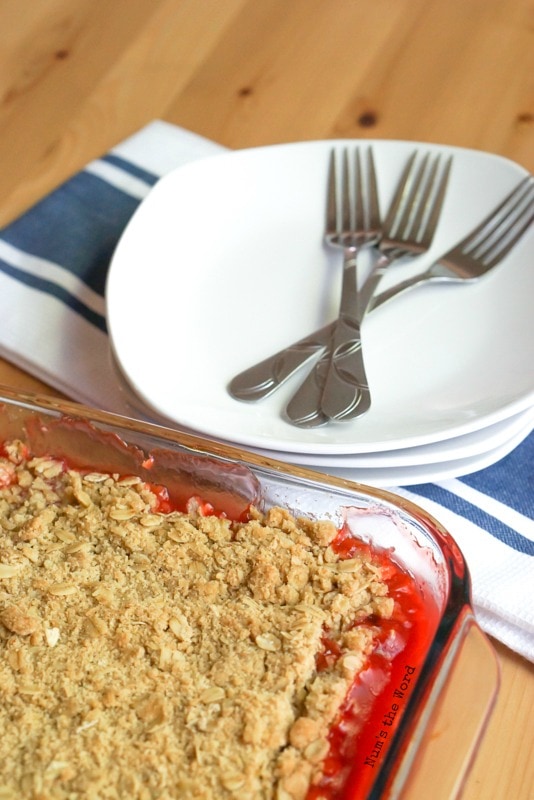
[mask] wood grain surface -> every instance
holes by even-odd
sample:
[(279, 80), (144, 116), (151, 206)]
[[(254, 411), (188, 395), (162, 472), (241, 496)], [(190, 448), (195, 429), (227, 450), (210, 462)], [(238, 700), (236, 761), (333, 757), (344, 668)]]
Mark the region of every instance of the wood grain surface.
[[(233, 148), (302, 140), (350, 137), (405, 139), (444, 143), (489, 151), (508, 157), (534, 172), (534, 4), (529, 0), (248, 0), (3, 0), (0, 4), (0, 176), (0, 225), (8, 222), (82, 166), (154, 118), (165, 119)], [(464, 800), (532, 800), (534, 796), (534, 667), (498, 643), (494, 643), (503, 670), (500, 695), (464, 792)], [(0, 382), (17, 388), (44, 391), (48, 388), (6, 362), (0, 361)]]

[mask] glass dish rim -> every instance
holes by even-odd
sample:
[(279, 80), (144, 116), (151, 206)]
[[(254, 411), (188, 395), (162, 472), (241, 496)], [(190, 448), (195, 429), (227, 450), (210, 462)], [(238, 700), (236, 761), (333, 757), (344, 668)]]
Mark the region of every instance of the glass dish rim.
[[(445, 683), (454, 664), (456, 655), (472, 627), (478, 628), (472, 607), (470, 575), (466, 562), (452, 535), (438, 520), (413, 502), (386, 489), (371, 487), (340, 478), (321, 474), (298, 465), (292, 465), (224, 443), (208, 440), (190, 433), (88, 407), (73, 401), (41, 394), (17, 391), (0, 385), (0, 413), (8, 406), (59, 419), (77, 419), (123, 436), (127, 444), (129, 435), (140, 434), (198, 454), (226, 462), (237, 463), (249, 468), (255, 476), (265, 474), (307, 483), (320, 491), (331, 489), (337, 492), (364, 496), (405, 515), (425, 530), (440, 551), (449, 581), (443, 606), (440, 610), (437, 627), (426, 650), (418, 679), (403, 709), (401, 723), (385, 755), (373, 784), (367, 796), (367, 800), (380, 800), (393, 795), (388, 794), (398, 772), (404, 773), (404, 781), (409, 780), (409, 765), (415, 754), (408, 752), (410, 739), (428, 710), (429, 697), (432, 704), (437, 702), (432, 690), (436, 683)], [(487, 717), (493, 706), (494, 698), (487, 709)]]

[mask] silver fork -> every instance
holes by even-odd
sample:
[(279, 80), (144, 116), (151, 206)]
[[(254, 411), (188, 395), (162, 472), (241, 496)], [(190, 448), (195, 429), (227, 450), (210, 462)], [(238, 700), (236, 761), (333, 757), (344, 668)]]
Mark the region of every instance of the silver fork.
[[(338, 170), (335, 151), (332, 152), (329, 176), (325, 239), (327, 244), (343, 250), (343, 278), (339, 314), (331, 340), (329, 367), (323, 391), (322, 399), (327, 417), (332, 415), (325, 409), (335, 409), (341, 393), (341, 403), (358, 403), (363, 394), (356, 389), (357, 397), (349, 399), (342, 395), (345, 385), (343, 368), (348, 369), (358, 377), (358, 386), (366, 382), (365, 369), (360, 349), (352, 347), (355, 336), (359, 336), (357, 270), (357, 255), (362, 248), (377, 245), (382, 235), (375, 167), (371, 147), (367, 151), (366, 176), (363, 175), (360, 152), (357, 147), (354, 153), (352, 176), (347, 148), (342, 153), (342, 167)], [(291, 407), (288, 411), (291, 420)]]
[(346, 420), (365, 413), (372, 403), (365, 373), (361, 343), (361, 325), (379, 281), (392, 263), (401, 258), (420, 255), (430, 248), (441, 212), (450, 171), (451, 159), (447, 160), (443, 169), (439, 170), (441, 156), (437, 154), (431, 162), (428, 153), (418, 161), (416, 150), (407, 161), (383, 224), (383, 234), (379, 243), (380, 257), (359, 293), (354, 290), (349, 300), (349, 312), (342, 320), (342, 336), (339, 335), (340, 321), (331, 335), (326, 351), (288, 404), (286, 414), (289, 421), (302, 427), (318, 427), (331, 419)]
[(425, 271), (386, 290), (371, 298), (370, 310), (374, 309), (405, 291), (427, 282), (458, 282), (475, 280), (500, 263), (534, 222), (534, 177), (529, 175), (524, 178), (505, 198), (481, 224)]
[[(374, 159), (371, 148), (367, 149), (364, 175), (359, 148), (355, 148), (352, 171), (349, 163), (348, 150), (344, 149), (341, 157), (342, 165), (340, 171), (334, 147), (330, 153), (327, 182), (327, 196), (324, 240), (327, 245), (343, 249), (343, 278), (341, 310), (348, 304), (356, 288), (356, 265), (357, 255), (362, 248), (377, 245), (381, 234), (380, 217)], [(327, 332), (326, 341), (330, 340), (330, 325), (319, 332), (321, 343), (312, 334), (311, 341), (303, 340), (281, 352), (280, 357), (274, 356), (274, 363), (269, 359), (254, 366), (235, 376), (228, 386), (229, 393), (237, 399), (248, 401), (258, 400), (269, 395), (301, 366), (314, 356), (318, 349), (322, 349), (322, 335)]]

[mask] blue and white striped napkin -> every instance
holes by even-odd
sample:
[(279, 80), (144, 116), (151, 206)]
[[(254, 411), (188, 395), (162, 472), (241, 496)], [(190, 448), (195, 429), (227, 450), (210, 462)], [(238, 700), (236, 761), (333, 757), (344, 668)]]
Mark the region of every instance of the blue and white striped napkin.
[[(105, 316), (104, 288), (108, 265), (117, 242), (129, 218), (160, 176), (189, 161), (225, 151), (221, 146), (166, 122), (155, 121), (80, 172), (0, 232), (0, 354), (71, 398), (89, 405), (132, 416), (132, 408), (119, 384), (110, 361)], [(395, 490), (430, 511), (452, 533), (466, 558), (472, 576), (474, 608), (484, 630), (534, 662), (534, 432), (497, 464), (467, 477)]]

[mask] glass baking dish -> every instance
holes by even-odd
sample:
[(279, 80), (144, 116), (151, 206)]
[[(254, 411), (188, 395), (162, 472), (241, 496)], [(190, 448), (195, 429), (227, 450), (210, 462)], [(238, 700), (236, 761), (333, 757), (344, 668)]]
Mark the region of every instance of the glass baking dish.
[(430, 790), (434, 800), (458, 797), (482, 736), (498, 691), (499, 671), (494, 652), (478, 626), (470, 604), (470, 581), (466, 564), (452, 536), (421, 508), (386, 491), (365, 487), (169, 429), (106, 413), (54, 398), (18, 393), (0, 386), (0, 440), (23, 439), (34, 455), (54, 455), (79, 468), (137, 475), (151, 483), (164, 485), (175, 503), (184, 503), (190, 496), (199, 496), (237, 520), (252, 503), (263, 511), (272, 506), (283, 506), (296, 516), (334, 520), (337, 526), (347, 525), (350, 533), (379, 551), (385, 551), (414, 579), (424, 603), (424, 632), (408, 654), (403, 653), (388, 682), (376, 698), (372, 714), (358, 740), (358, 750), (350, 767), (350, 778), (343, 795), (348, 800), (370, 800), (374, 798), (427, 798)]

